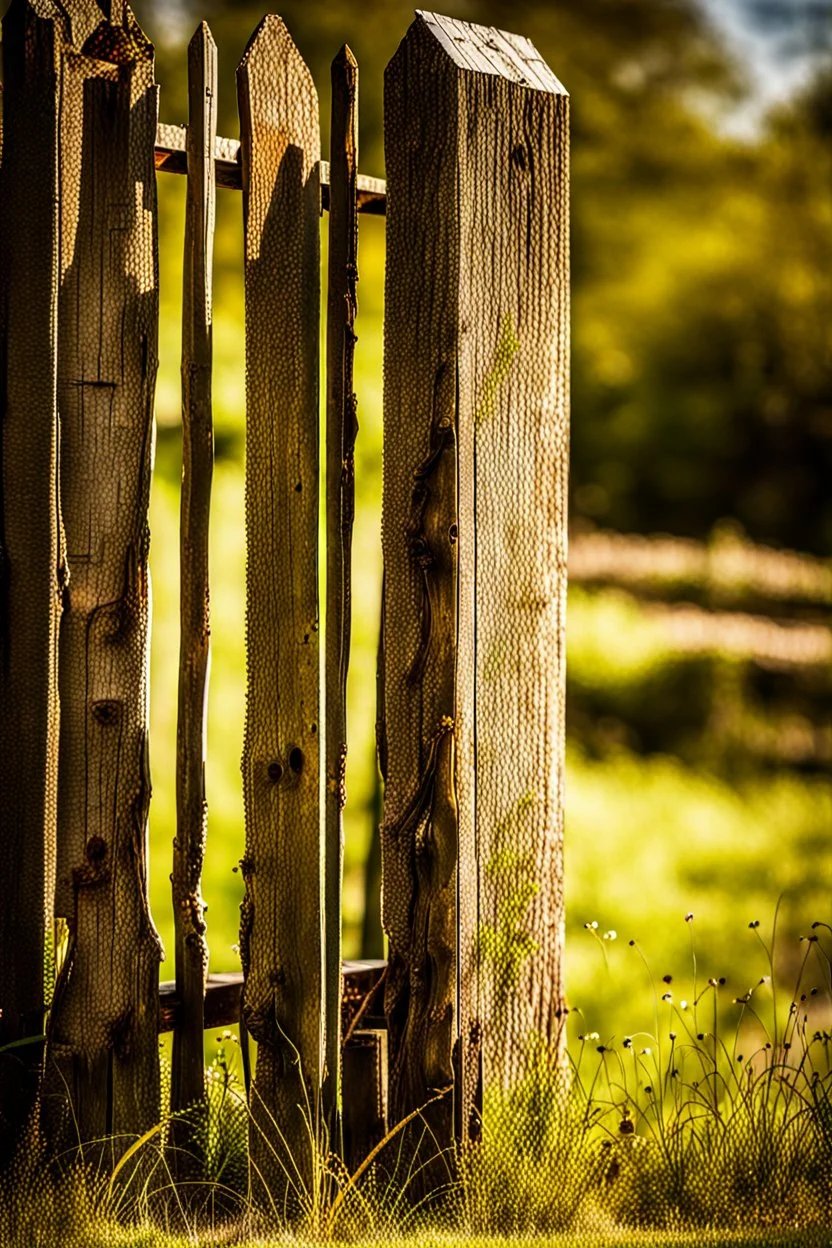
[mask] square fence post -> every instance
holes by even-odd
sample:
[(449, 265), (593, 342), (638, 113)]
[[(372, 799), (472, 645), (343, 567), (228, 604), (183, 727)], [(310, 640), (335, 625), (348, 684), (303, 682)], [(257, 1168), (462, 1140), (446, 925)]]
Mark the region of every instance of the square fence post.
[(554, 1063), (562, 1061), (563, 874), (562, 855), (568, 415), (568, 95), (527, 39), (420, 12), (387, 70), (385, 97), (387, 188), (383, 546), (385, 567), (383, 748), (387, 769), (383, 825), (383, 917), (391, 948), (385, 1003), (390, 1029), (391, 1123), (436, 1097), (426, 1117), (439, 1146), (477, 1135), (482, 1078), (510, 1083), (521, 1073), (531, 1043), (542, 1042)]

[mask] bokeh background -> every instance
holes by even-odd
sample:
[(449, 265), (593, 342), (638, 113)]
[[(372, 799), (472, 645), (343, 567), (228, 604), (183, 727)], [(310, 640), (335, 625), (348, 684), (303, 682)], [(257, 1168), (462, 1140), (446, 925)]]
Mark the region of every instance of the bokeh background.
[[(765, 950), (779, 898), (776, 979), (788, 991), (813, 920), (832, 920), (832, 563), (832, 10), (828, 0), (543, 0), (453, 0), (452, 15), (528, 34), (568, 88), (573, 100), (573, 380), (566, 867), (568, 991), (576, 1026), (607, 1037), (654, 1028), (654, 981), (673, 973), (673, 991), (690, 1000), (713, 975), (727, 1019), (737, 1015), (732, 999), (753, 985), (763, 1014), (772, 1007)], [(244, 708), (244, 377), (240, 197), (218, 191), (215, 303), (216, 474), (212, 521), (213, 645), (207, 776), (210, 823), (205, 879), (212, 970), (235, 970), (243, 822), (239, 764)], [(374, 756), (374, 672), (379, 606), (384, 225), (382, 219), (361, 219), (355, 597), (346, 827), (345, 953), (380, 955), (377, 877), (368, 861), (379, 798)], [(181, 453), (179, 362), (183, 179), (160, 176), (162, 322), (156, 467), (152, 499), (153, 646), (151, 880), (154, 917), (170, 950), (169, 858), (175, 818), (174, 774), (178, 623), (178, 502)], [(285, 0), (280, 10), (318, 83), (326, 151), (330, 61), (346, 39), (361, 66), (361, 170), (383, 177), (382, 72), (413, 16), (401, 0)], [(162, 121), (186, 121), (185, 46), (199, 19), (208, 19), (220, 49), (220, 133), (237, 137), (234, 68), (263, 11), (258, 2), (136, 0), (137, 15), (157, 46)]]

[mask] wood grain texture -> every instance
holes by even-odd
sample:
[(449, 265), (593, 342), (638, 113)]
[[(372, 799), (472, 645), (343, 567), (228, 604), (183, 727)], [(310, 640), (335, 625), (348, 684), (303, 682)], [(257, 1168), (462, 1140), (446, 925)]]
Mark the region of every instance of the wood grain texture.
[[(527, 40), (429, 14), (419, 14), (386, 72), (385, 102), (388, 217), (385, 350), (385, 469), (383, 506), (386, 787), (383, 829), (384, 922), (391, 943), (387, 998), (391, 1051), (391, 1116), (394, 1121), (453, 1081), (455, 1130), (463, 1139), (476, 1134), (481, 1061), (487, 1078), (511, 1080), (520, 1072), (529, 1037), (540, 1032), (557, 1055), (562, 984), (562, 809), (568, 361), (568, 99)], [(436, 1124), (449, 1139), (447, 1116)]]
[(183, 276), (182, 387), (183, 458), (180, 518), (180, 642), (177, 741), (177, 831), (174, 843), (172, 883), (177, 994), (183, 1006), (172, 1047), (171, 1111), (176, 1112), (204, 1099), (204, 996), (209, 965), (201, 881), (207, 831), (207, 805), (205, 795), (205, 731), (210, 653), (209, 571), (209, 524), (213, 461), (212, 382), (212, 281), (216, 188), (214, 155), (217, 119), (217, 48), (207, 24), (200, 24), (188, 47), (189, 120), (188, 129), (188, 175)]
[[(84, 45), (65, 49), (61, 66), (60, 111), (61, 230), (58, 385), (61, 431), (60, 493), (70, 572), (60, 636), (61, 714), (56, 912), (67, 920), (71, 942), (57, 982), (50, 1020), (46, 1084), (53, 1136), (69, 1145), (111, 1133), (141, 1133), (159, 1119), (158, 966), (163, 952), (149, 910), (147, 885), (149, 584), (147, 523), (153, 436), (153, 404), (158, 352), (158, 292), (154, 145), (158, 104), (152, 48), (126, 5), (111, 22), (92, 4), (76, 4), (72, 28)], [(72, 1109), (64, 1103), (64, 1088), (70, 1090)]]
[(346, 698), (351, 626), (351, 560), (354, 507), (354, 446), (357, 433), (357, 399), (353, 388), (358, 242), (357, 166), (358, 162), (358, 65), (346, 44), (331, 64), (332, 93), (327, 322), (326, 477), (325, 815), (326, 875), (325, 901), (326, 929), (326, 1070), (324, 1112), (334, 1140), (338, 1137), (336, 1118), (340, 1082), (341, 904), (343, 866), (343, 810), (346, 800), (346, 769), (347, 747)]
[[(4, 885), (0, 916), (0, 1046), (43, 1033), (43, 1006), (52, 989), (48, 949), (51, 934), (55, 863), (59, 722), (57, 665), (59, 620), (66, 575), (56, 484), (58, 432), (56, 389), (58, 264), (57, 161), (58, 71), (61, 44), (67, 32), (56, 6), (14, 1), (3, 20), (4, 140), (0, 190), (0, 608), (0, 860)], [(0, 1162), (7, 1156), (33, 1104), (43, 1047), (37, 1044), (0, 1057)]]
[(312, 1182), (310, 1138), (300, 1105), (314, 1120), (319, 1113), (323, 1069), (323, 868), (317, 570), (319, 458), (318, 419), (320, 215), (318, 102), (311, 77), (280, 18), (267, 17), (253, 37), (238, 70), (244, 189), (246, 348), (247, 703), (242, 767), (246, 825), (245, 884), (240, 943), (245, 979), (242, 1016), (259, 1049), (252, 1098), (251, 1156), (280, 1208), (286, 1187), (284, 1140), (302, 1183)]
[(442, 1091), (447, 1095), (430, 1107), (429, 1122), (437, 1141), (449, 1141), (452, 1133), (453, 1046), (456, 1028), (456, 881), (458, 821), (455, 787), (455, 657), (457, 622), (457, 491), (456, 366), (460, 315), (455, 296), (459, 251), (455, 217), (455, 74), (444, 73), (442, 50), (413, 26), (385, 73), (385, 147), (387, 167), (387, 263), (385, 296), (383, 549), (385, 570), (383, 641), (386, 778), (382, 832), (383, 921), (390, 942), (385, 999), (390, 1037), (390, 1106), (394, 1123)]

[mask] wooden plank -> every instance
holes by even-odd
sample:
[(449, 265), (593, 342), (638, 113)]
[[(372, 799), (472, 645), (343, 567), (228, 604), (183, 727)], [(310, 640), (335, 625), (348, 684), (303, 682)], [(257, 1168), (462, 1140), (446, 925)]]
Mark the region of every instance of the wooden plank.
[(213, 460), (212, 386), (212, 284), (216, 186), (214, 154), (216, 131), (218, 82), (216, 45), (206, 22), (198, 27), (188, 47), (189, 114), (188, 139), (188, 174), (183, 281), (182, 384), (183, 454), (180, 530), (180, 649), (177, 747), (177, 831), (174, 843), (172, 886), (177, 994), (183, 1005), (172, 1049), (171, 1111), (176, 1112), (204, 1099), (203, 1004), (208, 963), (201, 881), (207, 830), (207, 806), (205, 796), (205, 728), (210, 644), (209, 583), (209, 523)]
[(363, 1028), (354, 1031), (344, 1044), (343, 1061), (344, 1104), (343, 1111), (344, 1157), (348, 1172), (354, 1173), (376, 1145), (386, 1136), (388, 1127), (387, 1052), (387, 1035), (386, 1030)]
[[(187, 127), (167, 124), (158, 124), (155, 153), (157, 171), (179, 174), (187, 174), (186, 144)], [(217, 136), (215, 148), (216, 185), (232, 189), (242, 189), (242, 168), (239, 141)], [(366, 175), (357, 174), (358, 211), (375, 215), (384, 215), (385, 208), (386, 188), (384, 180)], [(320, 176), (323, 210), (328, 211), (330, 207), (330, 170), (328, 162), (320, 161)]]
[(310, 1135), (319, 1114), (323, 1067), (323, 817), (321, 802), (318, 558), (318, 389), (320, 277), (319, 109), (313, 82), (281, 19), (270, 15), (261, 23), (238, 68), (244, 198), (246, 337), (247, 702), (242, 766), (246, 824), (245, 885), (240, 942), (245, 980), (242, 1015), (257, 1046), (256, 1074), (252, 1087), (250, 1144), (253, 1166), (280, 1208), (297, 1205), (297, 1182), (311, 1186), (313, 1157)]
[[(155, 151), (155, 164), (157, 171), (187, 175), (188, 171), (187, 152), (187, 127), (160, 123), (157, 128)], [(215, 136), (213, 152), (214, 152), (215, 180), (216, 185), (232, 189), (242, 190), (242, 168), (239, 141)]]
[[(391, 946), (386, 998), (391, 1047), (391, 1117), (395, 1120), (453, 1085), (455, 1130), (462, 1139), (475, 1135), (483, 1056), (486, 1078), (511, 1081), (519, 1074), (531, 1032), (544, 1036), (556, 1062), (562, 1053), (562, 811), (568, 356), (568, 98), (527, 41), (445, 18), (419, 15), (386, 72), (385, 117), (388, 205), (385, 353), (385, 469), (383, 510), (386, 787), (383, 829), (384, 920)], [(451, 1112), (446, 1095), (429, 1115), (440, 1143), (449, 1143)]]
[(332, 95), (327, 327), (326, 462), (326, 619), (325, 675), (325, 849), (326, 1081), (324, 1087), (324, 1112), (334, 1141), (339, 1137), (336, 1119), (340, 1079), (341, 898), (343, 866), (343, 808), (347, 797), (345, 788), (347, 745), (346, 700), (351, 620), (351, 556), (354, 509), (354, 445), (357, 432), (357, 401), (353, 387), (358, 239), (357, 171), (358, 155), (358, 65), (346, 44), (333, 62), (331, 72)]
[(75, 0), (73, 26), (85, 10), (90, 33), (81, 51), (65, 50), (61, 75), (60, 163), (61, 226), (58, 391), (61, 425), (60, 497), (71, 578), (65, 593), (60, 645), (61, 714), (56, 911), (69, 925), (70, 945), (58, 979), (50, 1021), (46, 1087), (56, 1110), (68, 1088), (73, 1110), (52, 1115), (52, 1134), (69, 1146), (115, 1133), (117, 1151), (159, 1120), (158, 977), (161, 946), (150, 915), (147, 890), (149, 585), (147, 525), (158, 343), (157, 229), (153, 151), (158, 107), (152, 47), (126, 8), (120, 22), (102, 20), (97, 4)]
[[(361, 1025), (372, 1029), (379, 1029), (385, 1026), (381, 1006), (379, 988), (382, 982), (386, 963), (381, 960), (363, 960), (359, 961), (345, 961), (342, 966), (342, 1029), (345, 1035), (362, 1007)], [(204, 1003), (204, 1031), (238, 1025), (240, 1018), (240, 1005), (243, 982), (243, 972), (208, 973)], [(165, 981), (159, 986), (160, 1006), (159, 1033), (172, 1032), (179, 1023), (182, 1007), (175, 981)]]
[[(200, 1010), (204, 1031), (215, 1028), (237, 1026), (240, 1018), (240, 1004), (243, 982), (242, 972), (211, 973), (206, 976), (205, 994)], [(183, 1003), (175, 981), (163, 981), (159, 987), (160, 1005), (159, 1034), (174, 1031), (183, 1023)], [(200, 1036), (204, 1044), (204, 1032)]]
[[(0, 601), (0, 863), (5, 888), (0, 913), (0, 1046), (41, 1036), (44, 1024), (43, 1004), (53, 989), (48, 963), (54, 887), (59, 721), (57, 670), (58, 630), (66, 573), (57, 502), (56, 478), (58, 427), (56, 392), (58, 260), (57, 163), (58, 84), (55, 71), (65, 30), (55, 8), (17, 1), (3, 18), (4, 139), (0, 194)], [(5, 1161), (34, 1103), (43, 1048), (38, 1042), (0, 1057), (0, 1163)], [(39, 161), (29, 159), (32, 146), (39, 152)]]

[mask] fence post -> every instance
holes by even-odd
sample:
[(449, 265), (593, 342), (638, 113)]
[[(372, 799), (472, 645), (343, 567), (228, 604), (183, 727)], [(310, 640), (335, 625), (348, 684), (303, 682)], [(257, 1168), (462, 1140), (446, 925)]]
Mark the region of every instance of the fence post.
[(3, 20), (3, 144), (0, 200), (2, 263), (0, 295), (0, 714), (0, 864), (4, 890), (0, 908), (0, 1045), (33, 1041), (0, 1056), (0, 1162), (6, 1160), (33, 1105), (43, 1051), (44, 1006), (51, 991), (51, 948), (57, 806), (58, 732), (57, 648), (62, 594), (66, 578), (56, 487), (58, 426), (56, 397), (58, 256), (57, 168), (58, 69), (63, 23), (57, 16), (44, 17), (24, 0), (14, 0)]
[[(127, 7), (113, 4), (109, 21), (92, 0), (73, 6), (73, 47), (65, 49), (61, 70), (60, 161), (61, 233), (58, 387), (61, 428), (60, 497), (70, 572), (60, 636), (60, 744), (56, 913), (67, 920), (70, 941), (57, 981), (50, 1019), (46, 1077), (50, 1130), (65, 1146), (115, 1133), (114, 1154), (159, 1120), (158, 975), (161, 947), (150, 915), (147, 890), (149, 585), (148, 580), (148, 513), (158, 332), (158, 277), (154, 149), (158, 104), (152, 48)], [(68, 1088), (73, 1112), (64, 1102)]]
[(317, 95), (310, 75), (280, 18), (269, 16), (261, 23), (237, 69), (242, 146), (245, 249), (246, 353), (247, 704), (242, 765), (246, 832), (240, 946), (244, 972), (243, 1017), (257, 1047), (250, 1140), (252, 1163), (279, 1207), (297, 1205), (299, 1185), (309, 1192), (315, 1172), (312, 1153), (318, 1138), (323, 1061), (323, 873), (319, 648), (317, 574), (319, 457), (318, 410), (320, 283), (320, 149)]
[(174, 912), (176, 979), (180, 1016), (173, 1043), (171, 1109), (177, 1113), (196, 1103), (204, 1104), (204, 999), (208, 962), (201, 880), (207, 828), (204, 731), (210, 647), (209, 588), (209, 518), (213, 463), (212, 384), (212, 281), (216, 184), (214, 162), (217, 109), (217, 49), (207, 24), (200, 24), (188, 47), (189, 119), (187, 138), (188, 174), (183, 287), (182, 387), (183, 459), (180, 531), (180, 646), (177, 745), (177, 832), (174, 844), (172, 886)]
[(427, 1118), (440, 1145), (477, 1134), (480, 1074), (509, 1081), (520, 1073), (529, 1042), (538, 1035), (556, 1062), (561, 1052), (563, 906), (562, 807), (568, 412), (568, 97), (527, 39), (420, 12), (386, 71), (385, 142), (387, 173), (387, 264), (385, 311), (385, 465), (383, 511), (386, 794), (382, 834), (384, 921), (391, 945), (386, 997), (391, 1049), (391, 1122), (438, 1095)]

